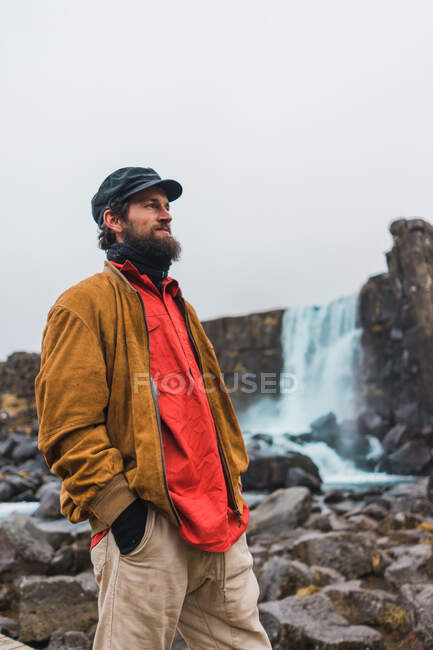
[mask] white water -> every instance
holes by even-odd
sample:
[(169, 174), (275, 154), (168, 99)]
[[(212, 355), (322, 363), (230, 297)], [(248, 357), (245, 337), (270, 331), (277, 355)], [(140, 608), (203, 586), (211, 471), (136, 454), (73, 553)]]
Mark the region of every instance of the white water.
[(0, 520), (4, 519), (8, 516), (13, 512), (16, 512), (20, 514), (29, 515), (36, 511), (40, 504), (39, 502), (27, 501), (21, 502), (0, 502)]
[[(332, 411), (340, 424), (344, 419), (355, 419), (358, 407), (355, 382), (355, 368), (361, 353), (360, 339), (362, 330), (356, 327), (358, 293), (335, 300), (324, 306), (310, 306), (287, 310), (284, 315), (282, 328), (283, 376), (282, 393), (278, 401), (263, 398), (240, 417), (247, 443), (254, 433), (268, 433), (272, 435), (273, 445), (263, 445), (263, 453), (283, 454), (291, 450), (308, 455), (317, 466), (325, 483), (339, 484), (382, 483), (393, 482), (401, 478), (381, 473), (370, 473), (357, 469), (352, 462), (341, 458), (336, 452), (324, 443), (311, 443), (299, 445), (284, 437), (284, 433), (298, 434), (310, 430), (310, 425), (315, 419)], [(381, 444), (377, 439), (369, 438), (370, 449), (368, 456), (374, 458), (381, 456)]]

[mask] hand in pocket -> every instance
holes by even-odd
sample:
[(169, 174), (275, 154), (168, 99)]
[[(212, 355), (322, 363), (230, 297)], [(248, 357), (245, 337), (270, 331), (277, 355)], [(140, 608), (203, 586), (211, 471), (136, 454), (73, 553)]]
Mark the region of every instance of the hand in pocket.
[(143, 537), (145, 531), (148, 511), (147, 503), (143, 499), (138, 498), (126, 508), (112, 524), (112, 532), (117, 545), (121, 554), (127, 554), (134, 550), (138, 545)]

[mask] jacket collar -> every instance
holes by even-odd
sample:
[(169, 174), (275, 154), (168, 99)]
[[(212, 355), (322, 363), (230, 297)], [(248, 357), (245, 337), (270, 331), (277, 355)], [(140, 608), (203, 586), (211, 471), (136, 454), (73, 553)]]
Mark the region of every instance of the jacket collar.
[[(121, 271), (107, 260), (104, 260), (104, 266), (103, 271), (112, 274), (116, 279), (116, 280), (121, 282), (126, 290), (136, 293), (136, 290)], [(177, 289), (175, 297), (183, 301), (182, 293), (179, 286), (177, 284)]]
[(122, 273), (112, 264), (109, 261), (105, 260), (104, 265), (103, 271), (113, 275), (117, 280), (123, 284), (125, 289), (131, 292), (137, 292), (134, 288)]

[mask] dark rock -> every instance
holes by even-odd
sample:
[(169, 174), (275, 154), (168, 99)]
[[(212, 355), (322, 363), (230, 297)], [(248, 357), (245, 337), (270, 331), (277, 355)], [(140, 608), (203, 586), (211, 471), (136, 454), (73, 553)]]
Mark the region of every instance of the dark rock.
[(54, 554), (47, 572), (48, 575), (63, 574), (75, 574), (91, 568), (89, 545), (88, 539), (82, 542), (75, 542), (67, 546), (64, 546), (58, 549)]
[(70, 631), (66, 632), (56, 631), (51, 634), (49, 645), (48, 644), (47, 650), (91, 650), (91, 644), (88, 637), (82, 631)]
[(306, 472), (303, 468), (299, 467), (293, 467), (288, 470), (286, 477), (285, 487), (294, 487), (299, 486), (308, 487), (311, 491), (316, 492), (320, 492), (322, 483), (321, 479), (314, 474)]
[(14, 493), (14, 490), (12, 486), (7, 480), (8, 479), (0, 479), (0, 502), (5, 502), (9, 501), (9, 500)]
[(329, 514), (315, 513), (310, 516), (305, 524), (306, 528), (311, 529), (319, 530), (322, 532), (330, 532), (332, 529), (332, 527)]
[(370, 410), (366, 410), (358, 417), (357, 424), (358, 431), (362, 434), (374, 436), (380, 439), (383, 437), (389, 428), (389, 420), (378, 413)]
[(243, 485), (245, 490), (268, 490), (273, 491), (280, 488), (290, 487), (300, 485), (319, 491), (322, 481), (317, 467), (309, 457), (296, 452), (288, 452), (286, 456), (268, 456), (252, 458), (247, 471), (242, 477)]
[(46, 489), (41, 493), (40, 504), (34, 515), (36, 517), (48, 519), (56, 519), (61, 516), (60, 507), (60, 492), (57, 484), (53, 484), (50, 489)]
[(62, 481), (57, 477), (50, 474), (38, 489), (35, 494), (36, 499), (41, 500), (44, 493), (56, 489), (60, 495)]
[(314, 579), (312, 570), (304, 564), (298, 561), (291, 561), (282, 557), (275, 557), (264, 564), (257, 577), (260, 589), (260, 593), (259, 602), (274, 600), (279, 600), (288, 596), (293, 595), (302, 587), (306, 587), (312, 584)]
[(342, 501), (346, 498), (347, 495), (348, 494), (340, 490), (332, 490), (328, 492), (327, 492), (324, 497), (324, 502), (327, 504), (333, 504), (338, 503)]
[(82, 522), (78, 524), (73, 524), (63, 517), (57, 520), (44, 520), (36, 518), (32, 515), (30, 519), (33, 526), (39, 536), (56, 550), (62, 547), (70, 545), (75, 542), (83, 546), (90, 547), (91, 533), (90, 525), (88, 521)]
[(317, 442), (325, 442), (329, 447), (335, 448), (338, 444), (340, 436), (340, 431), (335, 414), (331, 412), (318, 418), (310, 424), (313, 440)]
[[(384, 574), (387, 581), (392, 585), (397, 588), (407, 583), (417, 584), (426, 582), (426, 578), (433, 578), (433, 550), (431, 545), (425, 544), (421, 544), (413, 546), (401, 548), (398, 558), (387, 567)], [(396, 554), (397, 550), (395, 547), (392, 552)]]
[(290, 466), (290, 462), (288, 458), (284, 456), (252, 457), (250, 453), (250, 462), (247, 471), (242, 477), (243, 489), (249, 491), (254, 490), (258, 491), (265, 490), (273, 491), (279, 488), (285, 487), (287, 473)]
[(18, 468), (13, 465), (9, 464), (7, 464), (2, 466), (1, 471), (2, 475), (8, 478), (10, 477), (8, 476), (15, 476), (19, 475), (19, 471)]
[[(4, 479), (8, 484), (11, 488), (13, 492), (13, 496), (18, 495), (27, 490), (32, 490), (32, 494), (35, 487), (35, 481), (30, 477), (24, 477), (17, 474), (8, 476)], [(7, 499), (11, 501), (11, 498)]]
[(34, 399), (34, 381), (40, 366), (40, 355), (35, 353), (15, 352), (7, 357), (6, 361), (0, 363), (0, 393), (16, 394), (18, 398), (25, 398)]
[(333, 583), (344, 582), (344, 576), (336, 570), (330, 568), (324, 567), (317, 565), (312, 565), (311, 569), (313, 573), (313, 584), (319, 586), (323, 587)]
[[(224, 378), (237, 413), (241, 413), (252, 404), (260, 400), (263, 404), (267, 400), (272, 406), (279, 395), (280, 388), (279, 384), (283, 366), (281, 338), (282, 322), (285, 310), (275, 310), (262, 313), (258, 313), (235, 317), (224, 317), (202, 323), (207, 335), (212, 342), (217, 357), (224, 374)], [(261, 381), (267, 377), (269, 372), (271, 381), (275, 378), (275, 387), (263, 385)], [(251, 382), (246, 382), (251, 379), (255, 385), (251, 389)]]
[(396, 424), (393, 428), (388, 431), (383, 440), (383, 446), (387, 452), (392, 452), (396, 450), (403, 445), (408, 442), (413, 438), (413, 432), (411, 432), (407, 424)]
[(0, 574), (5, 582), (9, 579), (13, 579), (19, 576), (32, 574), (45, 573), (50, 563), (54, 551), (38, 534), (37, 530), (32, 527), (30, 518), (14, 513), (0, 523)]
[(25, 472), (30, 475), (37, 476), (38, 483), (40, 484), (43, 476), (48, 474), (49, 470), (43, 455), (38, 453), (35, 458), (31, 458), (23, 462), (18, 465), (18, 470), (21, 472)]
[(300, 538), (294, 545), (292, 551), (293, 556), (310, 566), (317, 565), (328, 567), (338, 571), (348, 579), (357, 578), (370, 573), (372, 569), (371, 554), (374, 549), (374, 543), (371, 537), (363, 533), (341, 532), (334, 532), (330, 533), (309, 533)]
[(397, 632), (401, 636), (408, 634), (412, 628), (410, 615), (398, 604), (394, 595), (378, 589), (374, 590), (362, 588), (360, 581), (351, 581), (343, 583), (330, 585), (322, 592), (331, 599), (337, 611), (351, 623), (357, 625), (365, 625), (380, 626), (388, 633)]
[(423, 441), (413, 440), (408, 442), (381, 461), (381, 469), (390, 473), (401, 474), (422, 474), (431, 464), (431, 452), (428, 446)]
[(417, 638), (422, 645), (421, 648), (433, 648), (433, 584), (415, 584), (409, 584), (403, 585), (401, 589), (402, 602), (405, 608), (411, 612), (415, 626), (415, 634)]
[(8, 500), (11, 502), (16, 502), (18, 503), (22, 501), (34, 501), (34, 493), (32, 489), (31, 488), (27, 488), (18, 494), (16, 494)]
[(376, 577), (384, 577), (385, 570), (392, 562), (392, 560), (387, 552), (385, 552), (381, 549), (377, 549), (370, 555), (372, 566), (372, 571)]
[(0, 611), (11, 609), (15, 597), (15, 593), (13, 587), (14, 586), (10, 584), (6, 585), (4, 584), (0, 586)]
[(307, 488), (297, 487), (277, 490), (261, 503), (251, 512), (248, 530), (249, 537), (263, 536), (276, 537), (283, 531), (293, 529), (301, 525), (309, 516), (311, 509), (311, 496), (310, 492)]
[(392, 531), (399, 530), (408, 530), (416, 528), (422, 521), (422, 517), (408, 512), (399, 511), (388, 513), (387, 515), (381, 523), (378, 530), (382, 534), (388, 534)]
[(403, 511), (407, 513), (419, 514), (423, 517), (433, 516), (433, 503), (431, 498), (428, 493), (428, 479), (422, 479), (421, 481), (399, 484), (384, 493), (384, 499), (388, 501), (393, 512), (398, 512)]
[(265, 433), (257, 433), (252, 436), (252, 439), (265, 442), (268, 446), (272, 446), (273, 444), (273, 439), (272, 435)]
[(16, 461), (19, 462), (27, 460), (35, 456), (38, 452), (38, 441), (34, 439), (30, 438), (26, 438), (18, 443), (14, 448), (12, 452), (11, 458)]
[[(433, 227), (422, 219), (400, 219), (390, 225), (394, 240), (393, 248), (387, 255), (388, 273), (371, 277), (360, 291), (359, 323), (363, 330), (362, 341), (363, 351), (359, 384), (364, 396), (366, 410), (370, 412), (380, 411), (388, 414), (389, 425), (404, 424), (413, 432), (413, 441), (420, 442), (433, 423), (433, 303), (431, 297), (431, 286), (433, 275)], [(421, 453), (413, 458), (414, 463), (405, 473), (421, 475), (427, 471)], [(429, 472), (433, 468), (429, 463), (427, 467)], [(421, 466), (416, 465), (417, 460), (421, 461)]]
[(278, 601), (263, 603), (259, 606), (262, 622), (272, 638), (272, 646), (274, 650), (285, 650), (290, 647), (299, 650), (313, 650), (314, 648), (328, 650), (381, 650), (385, 648), (383, 638), (378, 632), (366, 626), (358, 626), (350, 625), (341, 615), (337, 613), (330, 599), (322, 594), (316, 594), (302, 598), (294, 596)]
[(367, 516), (361, 514), (359, 515), (353, 515), (349, 517), (346, 515), (349, 524), (351, 529), (359, 531), (372, 531), (376, 529), (378, 525), (375, 520)]
[(19, 636), (19, 624), (17, 620), (12, 618), (0, 616), (0, 633), (4, 634), (15, 639)]
[(25, 642), (30, 641), (45, 641), (56, 631), (68, 632), (72, 629), (86, 632), (98, 620), (97, 601), (97, 587), (92, 574), (90, 572), (75, 577), (65, 576), (46, 577), (42, 576), (28, 576), (20, 578), (18, 586), (20, 596), (19, 607), (20, 639)]
[(0, 456), (8, 458), (10, 458), (13, 450), (16, 444), (14, 439), (10, 436), (4, 440), (0, 442)]

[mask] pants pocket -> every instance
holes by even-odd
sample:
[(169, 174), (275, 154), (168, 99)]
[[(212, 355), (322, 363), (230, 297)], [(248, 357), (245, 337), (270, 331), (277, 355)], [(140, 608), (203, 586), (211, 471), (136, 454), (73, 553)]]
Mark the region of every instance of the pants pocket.
[(96, 581), (99, 585), (101, 578), (103, 569), (106, 562), (107, 552), (108, 538), (109, 532), (90, 550), (90, 557), (93, 568)]
[(146, 546), (151, 537), (154, 526), (156, 514), (155, 509), (152, 504), (148, 502), (148, 510), (145, 528), (144, 533), (139, 543), (133, 550), (128, 553), (124, 554), (120, 553), (120, 558), (128, 559), (133, 558), (141, 552)]

